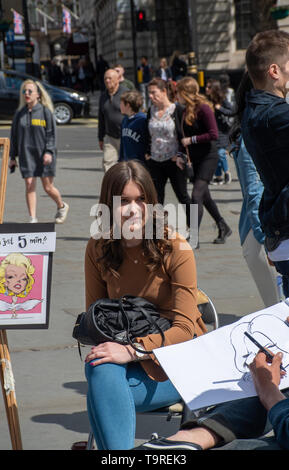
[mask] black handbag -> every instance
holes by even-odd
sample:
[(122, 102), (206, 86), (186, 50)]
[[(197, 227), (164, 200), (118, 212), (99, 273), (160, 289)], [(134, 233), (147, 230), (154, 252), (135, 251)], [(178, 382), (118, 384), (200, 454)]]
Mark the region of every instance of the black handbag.
[(194, 174), (194, 170), (191, 162), (188, 158), (187, 155), (181, 152), (178, 152), (177, 155), (178, 156), (182, 158), (183, 167), (183, 171), (185, 171), (186, 178), (189, 179), (190, 182), (193, 182)]
[[(171, 322), (167, 319), (160, 316), (156, 309), (155, 305), (143, 298), (130, 295), (126, 295), (118, 299), (99, 299), (89, 306), (87, 311), (78, 315), (73, 331), (72, 335), (80, 344), (89, 345), (97, 345), (104, 342), (111, 341), (126, 345), (130, 344), (137, 352), (145, 353), (133, 344), (136, 337), (144, 337), (150, 334), (159, 333), (162, 338), (162, 347), (164, 344), (164, 332), (171, 327)], [(150, 354), (154, 351), (145, 351), (146, 353)]]

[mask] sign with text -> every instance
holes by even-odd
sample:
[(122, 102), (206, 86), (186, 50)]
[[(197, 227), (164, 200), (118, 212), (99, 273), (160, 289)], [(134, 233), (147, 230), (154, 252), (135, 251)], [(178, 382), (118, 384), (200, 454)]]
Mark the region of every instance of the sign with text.
[(56, 235), (53, 224), (30, 224), (0, 224), (0, 329), (48, 328), (51, 286), (52, 254), (55, 250), (56, 242)]

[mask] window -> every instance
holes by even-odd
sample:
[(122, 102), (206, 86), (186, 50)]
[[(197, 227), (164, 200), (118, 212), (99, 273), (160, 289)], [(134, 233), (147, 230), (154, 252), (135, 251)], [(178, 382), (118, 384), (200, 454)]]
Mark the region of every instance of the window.
[(251, 39), (251, 17), (252, 13), (251, 0), (235, 0), (235, 11), (236, 33), (236, 41), (237, 49), (246, 49)]
[(15, 90), (19, 90), (22, 84), (23, 80), (23, 79), (17, 76), (10, 74), (6, 72), (4, 75), (4, 78), (6, 87)]

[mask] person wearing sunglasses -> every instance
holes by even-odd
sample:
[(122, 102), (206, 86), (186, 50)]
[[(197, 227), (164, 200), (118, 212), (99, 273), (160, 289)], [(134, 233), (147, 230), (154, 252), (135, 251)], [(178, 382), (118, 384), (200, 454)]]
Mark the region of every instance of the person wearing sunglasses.
[(56, 166), (56, 125), (53, 111), (53, 104), (48, 94), (40, 82), (29, 79), (23, 82), (20, 91), (19, 107), (13, 119), (10, 140), (11, 141), (9, 166), (12, 173), (18, 165), (15, 157), (18, 157), (20, 172), (25, 181), (26, 199), (29, 215), (29, 220), (32, 224), (38, 222), (36, 215), (37, 202), (36, 193), (36, 178), (40, 177), (44, 190), (51, 198), (55, 203), (57, 207), (55, 218), (55, 223), (63, 223), (66, 219), (69, 208), (68, 204), (63, 201), (60, 192), (54, 185), (54, 181)]

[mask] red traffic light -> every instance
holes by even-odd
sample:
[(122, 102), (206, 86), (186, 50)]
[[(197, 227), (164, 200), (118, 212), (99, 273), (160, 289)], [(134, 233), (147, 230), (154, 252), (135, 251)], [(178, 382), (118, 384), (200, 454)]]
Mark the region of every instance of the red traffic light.
[(143, 20), (144, 18), (144, 14), (141, 10), (138, 14), (138, 16), (139, 20)]

